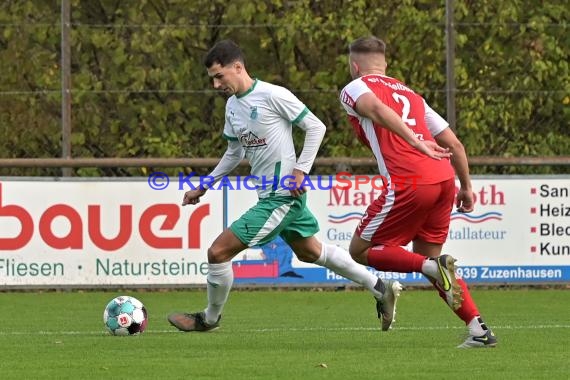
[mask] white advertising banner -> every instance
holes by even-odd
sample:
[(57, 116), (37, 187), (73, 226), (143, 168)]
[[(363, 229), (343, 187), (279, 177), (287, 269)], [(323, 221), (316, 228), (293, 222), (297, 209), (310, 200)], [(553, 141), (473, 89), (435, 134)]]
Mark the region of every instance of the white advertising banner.
[(207, 271), (207, 248), (223, 227), (223, 192), (212, 192), (199, 205), (180, 207), (184, 192), (173, 183), (162, 191), (151, 188), (145, 179), (137, 181), (0, 181), (0, 286), (105, 285), (204, 284)]
[[(473, 282), (543, 282), (547, 281), (562, 282), (570, 281), (570, 179), (473, 179), (473, 189), (475, 196), (475, 210), (467, 215), (452, 211), (450, 228), (444, 250), (458, 259), (459, 271), (464, 278)], [(311, 193), (310, 206), (320, 222), (325, 241), (347, 248), (355, 228), (368, 205), (380, 193), (369, 184), (364, 184), (357, 190), (355, 185), (345, 191), (333, 188), (326, 191), (315, 191)], [(412, 282), (422, 276), (408, 274), (403, 280)]]
[[(145, 178), (133, 181), (99, 180), (58, 181), (52, 180), (0, 180), (0, 286), (21, 287), (78, 286), (178, 285), (205, 284), (207, 271), (207, 249), (223, 228), (238, 218), (257, 201), (256, 191), (238, 185), (236, 178), (209, 191), (197, 205), (181, 207), (180, 203), (189, 183), (180, 184), (173, 179), (163, 189)], [(561, 177), (500, 177), (473, 179), (473, 188), (476, 198), (475, 211), (468, 214), (452, 213), (450, 231), (443, 251), (458, 258), (459, 273), (471, 283), (553, 283), (570, 282), (570, 179)], [(339, 285), (348, 281), (326, 269), (299, 261), (283, 241), (278, 239), (263, 246), (250, 248), (236, 256), (233, 263), (235, 284), (301, 285), (322, 284)], [(349, 189), (338, 189), (333, 179), (311, 177), (312, 190), (308, 192), (308, 206), (320, 223), (319, 239), (347, 248), (355, 228), (367, 207), (380, 193), (369, 181), (354, 179)], [(427, 284), (421, 274), (378, 272), (370, 268), (378, 277), (398, 279), (407, 285)]]
[[(467, 215), (452, 211), (450, 229), (444, 251), (458, 258), (459, 272), (470, 283), (529, 283), (570, 282), (570, 179), (558, 177), (514, 178), (505, 177), (501, 178), (474, 178), (473, 189), (475, 196), (475, 210)], [(310, 184), (314, 189), (309, 191), (308, 206), (318, 220), (321, 228), (319, 237), (326, 242), (338, 245), (347, 249), (355, 229), (367, 206), (381, 193), (381, 182), (373, 183), (367, 175), (360, 178), (352, 177), (350, 189), (347, 182), (342, 184), (345, 190), (336, 187), (339, 183), (332, 178), (322, 178), (312, 177)], [(228, 192), (228, 209), (230, 221), (236, 218), (255, 202), (255, 194), (247, 194), (239, 190)], [(293, 267), (306, 278), (321, 282), (336, 281), (340, 279), (328, 270), (320, 274), (307, 272), (302, 268), (318, 268), (312, 265), (293, 260)], [(380, 277), (397, 279), (407, 284), (422, 283), (426, 281), (421, 274), (401, 274), (376, 272)]]

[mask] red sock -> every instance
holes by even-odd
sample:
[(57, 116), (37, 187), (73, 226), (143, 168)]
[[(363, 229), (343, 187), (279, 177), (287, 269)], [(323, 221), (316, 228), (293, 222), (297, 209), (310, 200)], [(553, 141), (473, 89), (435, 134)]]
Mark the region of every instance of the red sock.
[[(466, 283), (463, 279), (458, 278), (457, 281), (461, 287), (463, 292), (462, 295), (463, 300), (459, 309), (453, 311), (460, 319), (464, 321), (466, 325), (474, 318), (480, 315), (477, 307), (471, 296)], [(437, 287), (440, 296), (444, 301), (447, 305), (446, 294)]]
[(404, 273), (421, 272), (423, 263), (426, 258), (419, 254), (408, 251), (399, 246), (383, 246), (382, 245), (373, 247), (368, 250), (368, 265), (378, 270)]
[(462, 297), (463, 301), (460, 308), (454, 311), (458, 317), (464, 321), (466, 325), (475, 317), (480, 315), (477, 307), (471, 296), (466, 283), (463, 279), (457, 279), (457, 281), (460, 285), (463, 291)]

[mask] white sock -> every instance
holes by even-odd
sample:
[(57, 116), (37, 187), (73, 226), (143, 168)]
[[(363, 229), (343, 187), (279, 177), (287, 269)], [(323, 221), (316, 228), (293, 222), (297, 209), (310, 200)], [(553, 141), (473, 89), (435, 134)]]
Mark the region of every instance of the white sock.
[(314, 263), (332, 270), (336, 273), (365, 287), (371, 291), (376, 298), (380, 298), (384, 289), (382, 285), (380, 290), (375, 288), (378, 282), (383, 285), (381, 280), (376, 276), (366, 269), (366, 267), (354, 261), (347, 251), (335, 245), (322, 243), (322, 248), (320, 257)]
[(224, 262), (226, 263), (212, 264), (208, 264), (207, 287), (208, 306), (205, 311), (205, 323), (212, 324), (216, 323), (228, 298), (229, 293), (233, 283), (233, 271), (231, 262)]
[(474, 336), (479, 337), (484, 335), (488, 329), (487, 327), (480, 316), (476, 316), (478, 317), (475, 317), (469, 322), (468, 327), (470, 335)]
[(422, 274), (437, 280), (437, 279), (441, 279), (441, 277), (438, 271), (438, 267), (436, 261), (436, 260), (427, 259), (423, 261), (422, 270)]

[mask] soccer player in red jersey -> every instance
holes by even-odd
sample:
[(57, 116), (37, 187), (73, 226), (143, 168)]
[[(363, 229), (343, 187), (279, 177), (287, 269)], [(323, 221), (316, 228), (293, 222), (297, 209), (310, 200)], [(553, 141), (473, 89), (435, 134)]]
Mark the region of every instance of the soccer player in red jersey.
[[(437, 289), (440, 295), (452, 309), (468, 326), (470, 336), (458, 348), (493, 347), (498, 343), (496, 337), (483, 321), (464, 280), (455, 276), (454, 257), (440, 254), (448, 233), (451, 213), (455, 198), (459, 212), (471, 212), (473, 208), (473, 196), (466, 153), (463, 146), (443, 118), (430, 108), (423, 98), (403, 83), (386, 75), (385, 42), (375, 37), (364, 37), (356, 40), (349, 47), (350, 72), (353, 79), (341, 92), (340, 100), (359, 139), (371, 149), (377, 161), (379, 173), (386, 178), (385, 190), (367, 209), (352, 239), (349, 251), (356, 261), (383, 271), (423, 273)], [(435, 142), (451, 152), (451, 159), (435, 159), (419, 152), (411, 133), (419, 141), (429, 144)], [(455, 173), (460, 181), (459, 193), (455, 194)], [(403, 249), (409, 242), (413, 242), (413, 253)]]

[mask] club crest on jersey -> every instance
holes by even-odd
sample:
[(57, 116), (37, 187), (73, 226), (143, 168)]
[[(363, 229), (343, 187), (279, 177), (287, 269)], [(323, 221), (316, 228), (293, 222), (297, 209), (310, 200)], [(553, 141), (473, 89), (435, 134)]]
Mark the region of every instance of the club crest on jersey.
[(239, 136), (239, 140), (243, 147), (248, 148), (255, 148), (262, 147), (267, 145), (266, 138), (260, 138), (253, 133), (254, 132), (250, 132), (248, 133), (244, 133)]
[(251, 106), (250, 108), (251, 112), (250, 117), (252, 120), (256, 120), (258, 116), (257, 107), (255, 106)]

